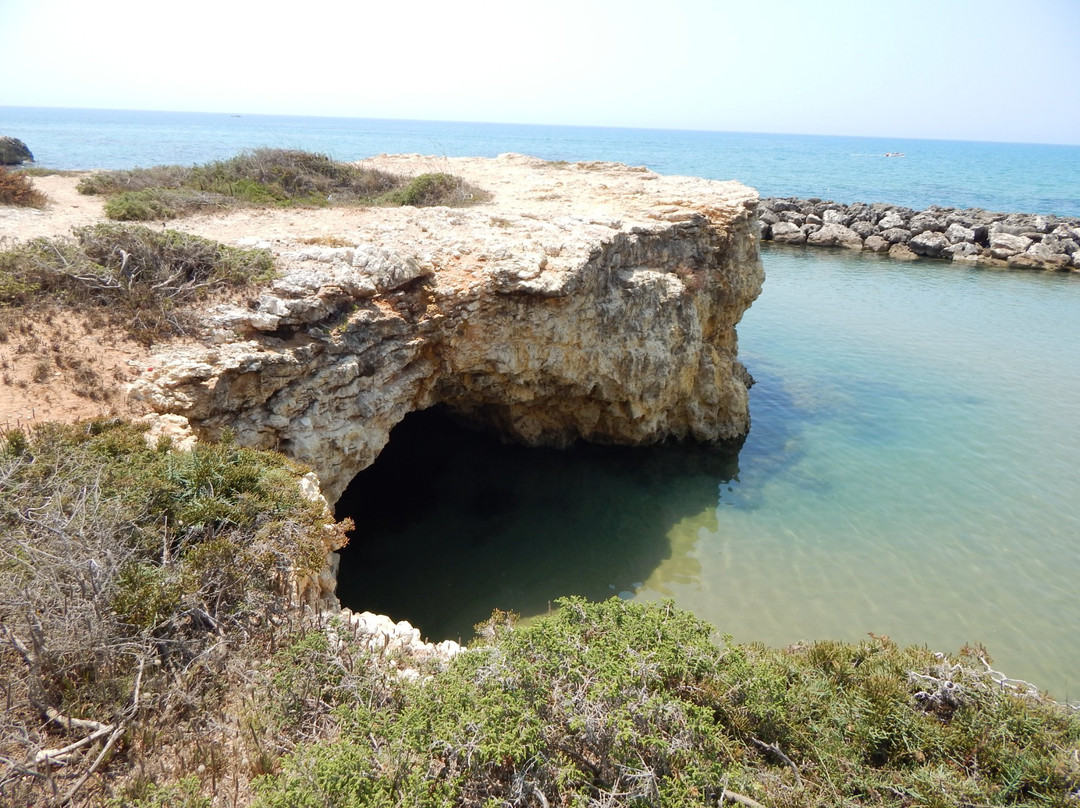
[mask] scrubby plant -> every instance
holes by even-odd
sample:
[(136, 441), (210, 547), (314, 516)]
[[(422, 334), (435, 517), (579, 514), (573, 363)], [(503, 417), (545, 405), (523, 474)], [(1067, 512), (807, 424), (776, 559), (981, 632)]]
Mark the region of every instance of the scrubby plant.
[(220, 288), (238, 288), (267, 281), (274, 275), (274, 258), (268, 251), (232, 248), (211, 240), (172, 230), (155, 230), (142, 226), (106, 224), (77, 229), (74, 239), (35, 239), (0, 253), (0, 306), (26, 306), (44, 302), (59, 302), (79, 308), (96, 307), (103, 310), (134, 337), (146, 343), (188, 331), (193, 321), (183, 308)]
[(315, 574), (324, 562), (326, 531), (345, 531), (299, 490), (298, 477), (305, 471), (280, 454), (250, 450), (228, 442), (198, 445), (190, 452), (171, 452), (167, 440), (148, 446), (142, 428), (118, 422), (92, 422), (73, 425), (42, 425), (31, 432), (11, 431), (0, 440), (0, 671), (8, 706), (0, 733), (0, 760), (26, 760), (22, 767), (0, 768), (0, 792), (27, 806), (49, 793), (30, 772), (62, 764), (84, 771), (95, 759), (83, 737), (111, 747), (125, 739), (128, 746), (175, 721), (210, 719), (197, 713), (213, 690), (228, 658), (225, 649), (238, 650), (270, 629), (294, 604), (293, 576)]
[(322, 685), (320, 704), (337, 704), (338, 731), (287, 756), (281, 773), (259, 781), (259, 806), (484, 806), (495, 805), (640, 806), (739, 805), (814, 806), (858, 805), (937, 806), (1072, 804), (1080, 792), (1080, 716), (1074, 711), (1000, 683), (971, 651), (951, 661), (922, 649), (900, 649), (883, 637), (856, 644), (821, 642), (780, 651), (713, 640), (710, 627), (667, 603), (644, 605), (613, 600), (598, 605), (570, 598), (554, 613), (521, 627), (499, 620), (445, 671), (414, 682), (390, 679), (350, 689)]
[(0, 168), (0, 204), (24, 207), (43, 208), (48, 202), (48, 198), (35, 188), (30, 178), (24, 171), (5, 168)]
[(381, 201), (385, 204), (414, 206), (418, 207), (442, 205), (451, 206), (471, 203), (485, 199), (487, 195), (466, 183), (461, 178), (445, 173), (424, 173), (412, 179), (404, 188), (385, 194)]
[(333, 160), (326, 155), (298, 150), (266, 148), (245, 152), (231, 159), (188, 167), (170, 166), (96, 173), (82, 179), (77, 187), (81, 193), (110, 195), (105, 210), (110, 219), (129, 221), (147, 221), (174, 218), (212, 207), (228, 205), (265, 206), (313, 206), (366, 204), (451, 205), (469, 204), (487, 198), (485, 193), (448, 174), (429, 174), (410, 180), (389, 173)]

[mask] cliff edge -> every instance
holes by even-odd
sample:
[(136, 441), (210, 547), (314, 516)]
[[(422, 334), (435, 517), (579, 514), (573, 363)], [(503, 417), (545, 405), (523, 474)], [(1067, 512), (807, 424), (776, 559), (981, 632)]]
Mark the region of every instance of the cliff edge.
[(763, 278), (755, 226), (756, 194), (743, 185), (661, 175), (620, 164), (553, 163), (517, 155), (454, 159), (383, 155), (366, 163), (399, 174), (448, 171), (491, 192), (492, 200), (473, 207), (251, 211), (186, 219), (179, 227), (223, 241), (268, 247), (279, 256), (284, 274), (255, 300), (218, 305), (205, 312), (207, 345), (170, 346), (159, 352), (132, 386), (132, 395), (158, 412), (185, 416), (198, 435), (214, 437), (229, 428), (243, 444), (280, 450), (316, 468), (328, 500), (334, 502), (356, 473), (373, 462), (396, 424), (409, 412), (440, 404), (471, 421), (528, 444), (566, 445), (577, 439), (638, 445), (672, 437), (713, 441), (740, 439), (749, 427), (746, 372), (737, 359), (736, 323), (761, 290)]

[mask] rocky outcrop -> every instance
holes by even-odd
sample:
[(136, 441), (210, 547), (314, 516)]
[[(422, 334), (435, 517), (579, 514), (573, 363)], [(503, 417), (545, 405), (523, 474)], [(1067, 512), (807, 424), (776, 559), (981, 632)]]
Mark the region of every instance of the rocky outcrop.
[(16, 138), (8, 136), (0, 136), (0, 165), (19, 165), (26, 162), (33, 162), (34, 158), (32, 153), (24, 142)]
[[(270, 288), (243, 304), (223, 304), (206, 314), (208, 344), (162, 350), (131, 390), (158, 412), (185, 416), (199, 435), (214, 436), (229, 428), (243, 444), (282, 450), (317, 470), (325, 496), (333, 503), (358, 471), (371, 464), (406, 413), (440, 404), (467, 420), (529, 445), (566, 445), (576, 440), (644, 445), (671, 437), (710, 441), (742, 439), (748, 429), (747, 374), (738, 360), (735, 326), (762, 286), (756, 227), (756, 194), (739, 184), (670, 177), (616, 164), (555, 164), (508, 154), (496, 160), (439, 161), (464, 179), (491, 190), (495, 199), (478, 207), (358, 211), (324, 243), (347, 246), (304, 245), (300, 232), (260, 242), (278, 252), (285, 273)], [(382, 157), (374, 164), (399, 173), (415, 173), (433, 158)]]
[(1049, 270), (1080, 270), (1080, 219), (1040, 215), (994, 213), (979, 209), (961, 209), (936, 206), (920, 211), (878, 203), (845, 205), (818, 199), (769, 198), (761, 201), (759, 224), (762, 239), (787, 244), (838, 247), (880, 253), (903, 259), (931, 258), (994, 266)]

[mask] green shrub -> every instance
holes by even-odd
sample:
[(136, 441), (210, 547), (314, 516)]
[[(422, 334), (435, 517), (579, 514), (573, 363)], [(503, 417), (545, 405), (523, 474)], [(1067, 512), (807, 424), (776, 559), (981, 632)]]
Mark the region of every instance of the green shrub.
[[(667, 603), (644, 605), (613, 600), (595, 605), (571, 598), (560, 602), (558, 612), (515, 628), (498, 619), (469, 651), (455, 658), (446, 670), (414, 683), (386, 680), (383, 693), (371, 685), (337, 698), (338, 730), (286, 757), (281, 773), (258, 781), (259, 806), (549, 805), (674, 806), (714, 805), (722, 792), (770, 805), (1015, 805), (1039, 802), (1066, 805), (1080, 786), (1080, 714), (1003, 689), (962, 655), (955, 663), (920, 649), (899, 649), (884, 637), (857, 644), (822, 642), (783, 651), (711, 641), (711, 628)], [(327, 671), (328, 646), (317, 646)], [(957, 703), (934, 700), (939, 690)]]
[(112, 197), (104, 208), (109, 219), (128, 221), (154, 221), (183, 216), (202, 209), (227, 205), (268, 206), (324, 206), (328, 204), (449, 205), (471, 204), (487, 198), (486, 193), (448, 174), (426, 174), (411, 180), (387, 173), (333, 160), (326, 155), (297, 150), (264, 148), (243, 153), (233, 158), (190, 167), (168, 166), (96, 173), (79, 181), (78, 190), (85, 194), (104, 194)]
[(476, 202), (487, 198), (487, 195), (466, 183), (461, 178), (445, 173), (426, 173), (413, 178), (406, 187), (387, 194), (383, 197), (384, 204), (421, 207), (428, 206), (454, 206)]

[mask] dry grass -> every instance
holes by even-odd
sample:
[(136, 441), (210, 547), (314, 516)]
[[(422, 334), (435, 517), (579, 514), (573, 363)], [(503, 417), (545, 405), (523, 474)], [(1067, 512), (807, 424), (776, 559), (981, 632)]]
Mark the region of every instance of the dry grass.
[(4, 168), (0, 170), (0, 204), (24, 207), (43, 208), (48, 202), (48, 198), (34, 187), (30, 177), (23, 171), (18, 171)]

